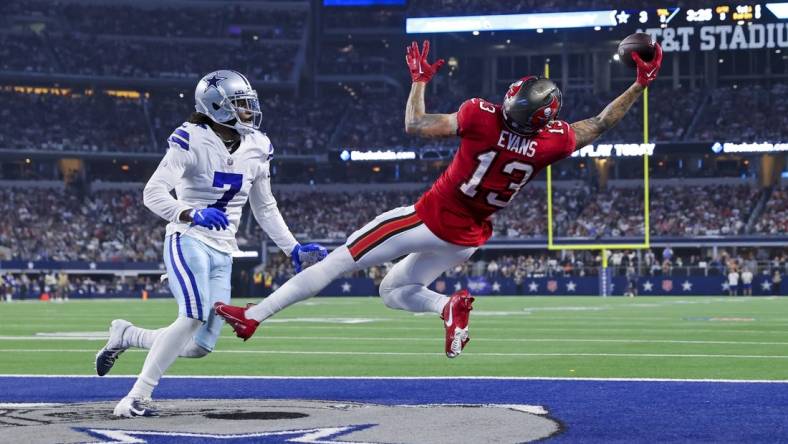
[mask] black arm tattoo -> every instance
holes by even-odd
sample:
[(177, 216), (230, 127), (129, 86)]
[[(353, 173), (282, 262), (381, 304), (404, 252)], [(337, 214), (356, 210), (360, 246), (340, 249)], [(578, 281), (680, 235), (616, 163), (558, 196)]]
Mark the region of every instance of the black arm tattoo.
[(574, 123), (571, 125), (575, 132), (576, 138), (576, 144), (575, 149), (579, 149), (591, 143), (599, 137), (606, 131), (612, 128), (622, 120), (631, 107), (637, 100), (645, 89), (636, 82), (609, 104), (605, 108), (600, 114), (591, 118)]
[(426, 137), (446, 137), (456, 135), (457, 129), (457, 121), (456, 114), (426, 114), (425, 109), (424, 98), (425, 84), (420, 82), (415, 82), (412, 86), (406, 107), (405, 114), (405, 127), (406, 133)]

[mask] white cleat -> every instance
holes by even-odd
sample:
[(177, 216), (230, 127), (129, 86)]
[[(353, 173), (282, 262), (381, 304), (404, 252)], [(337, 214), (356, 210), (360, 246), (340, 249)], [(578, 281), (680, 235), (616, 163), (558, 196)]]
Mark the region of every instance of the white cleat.
[(123, 336), (125, 331), (134, 324), (120, 318), (112, 321), (109, 331), (109, 339), (105, 346), (96, 354), (95, 362), (95, 366), (98, 376), (104, 376), (111, 370), (118, 356), (124, 352), (129, 347), (123, 344)]
[(152, 407), (150, 399), (143, 399), (126, 396), (114, 407), (113, 415), (117, 417), (127, 418), (142, 417), (152, 417), (159, 416), (158, 411)]

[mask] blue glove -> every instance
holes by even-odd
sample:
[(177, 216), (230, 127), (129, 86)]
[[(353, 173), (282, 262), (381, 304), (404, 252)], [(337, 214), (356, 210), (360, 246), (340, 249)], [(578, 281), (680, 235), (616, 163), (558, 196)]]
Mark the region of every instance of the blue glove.
[(215, 229), (218, 231), (227, 229), (229, 222), (226, 215), (219, 209), (208, 207), (210, 208), (192, 210), (191, 215), (194, 225), (201, 226), (212, 230)]
[(312, 243), (301, 246), (303, 245), (298, 244), (294, 247), (291, 253), (291, 260), (296, 271), (297, 274), (304, 268), (306, 268), (320, 261), (326, 257), (328, 253), (326, 248), (318, 244)]

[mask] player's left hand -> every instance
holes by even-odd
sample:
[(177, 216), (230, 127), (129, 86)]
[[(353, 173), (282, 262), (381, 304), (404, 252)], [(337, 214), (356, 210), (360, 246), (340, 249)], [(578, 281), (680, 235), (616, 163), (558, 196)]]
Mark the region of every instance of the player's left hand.
[(420, 52), (417, 42), (413, 41), (406, 49), (406, 60), (413, 82), (429, 82), (445, 62), (443, 59), (438, 59), (434, 64), (430, 64), (426, 61), (430, 46), (429, 41), (425, 40), (423, 43), (423, 48)]
[(637, 69), (637, 78), (636, 82), (645, 88), (648, 87), (651, 82), (655, 80), (661, 67), (663, 56), (663, 52), (659, 43), (655, 43), (655, 51), (653, 59), (648, 62), (643, 61), (637, 52), (633, 51), (631, 53), (632, 59), (635, 61)]
[(326, 257), (328, 253), (326, 248), (316, 243), (312, 243), (304, 245), (297, 244), (291, 253), (291, 260), (296, 271), (297, 274), (304, 268), (306, 268), (320, 261)]

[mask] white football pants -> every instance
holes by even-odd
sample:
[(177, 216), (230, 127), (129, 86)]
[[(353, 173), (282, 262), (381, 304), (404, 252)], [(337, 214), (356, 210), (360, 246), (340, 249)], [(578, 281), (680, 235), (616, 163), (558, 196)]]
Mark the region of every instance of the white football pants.
[(246, 317), (261, 321), (297, 302), (313, 296), (335, 279), (344, 274), (388, 262), (404, 256), (386, 275), (380, 286), (380, 294), (387, 307), (415, 312), (434, 312), (440, 314), (449, 298), (427, 288), (441, 273), (467, 260), (477, 248), (451, 244), (435, 236), (418, 217), (413, 206), (395, 208), (382, 214), (349, 237), (346, 244), (331, 252), (325, 259), (296, 275), (260, 303), (246, 311)]

